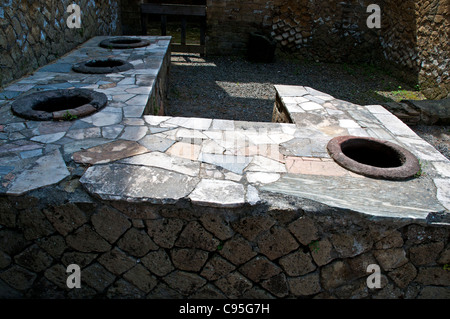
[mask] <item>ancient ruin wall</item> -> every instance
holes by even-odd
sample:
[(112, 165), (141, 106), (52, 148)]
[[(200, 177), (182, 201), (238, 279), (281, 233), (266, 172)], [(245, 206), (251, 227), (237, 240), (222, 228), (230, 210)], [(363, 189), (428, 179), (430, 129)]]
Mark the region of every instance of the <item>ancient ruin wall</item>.
[(417, 30), (418, 60), (420, 61), (419, 82), (428, 98), (439, 99), (450, 95), (450, 78), (449, 74), (450, 70), (450, 2), (446, 1), (432, 0), (434, 1), (418, 1), (416, 4)]
[(66, 23), (68, 18), (73, 12), (67, 12), (67, 7), (74, 2), (66, 0), (61, 1), (51, 0), (27, 1), (1, 0), (0, 5), (0, 87), (54, 60), (95, 35), (121, 34), (119, 1), (115, 0), (102, 1), (96, 0), (81, 0), (76, 2), (80, 7), (81, 28), (69, 28)]
[[(308, 0), (292, 1), (274, 1), (260, 0), (249, 2), (233, 0), (209, 0), (208, 5), (207, 53), (212, 54), (245, 54), (250, 32), (262, 32), (276, 40), (279, 48), (296, 55), (317, 61), (336, 62), (377, 62), (390, 69), (412, 84), (419, 84), (428, 98), (439, 99), (449, 95), (450, 78), (448, 73), (449, 53), (449, 4), (444, 0), (424, 1), (397, 1), (387, 0), (381, 1), (357, 0), (321, 2)], [(375, 3), (379, 5), (381, 10), (381, 28), (368, 29), (366, 21), (372, 12), (367, 12), (368, 6)]]
[[(421, 225), (412, 221), (390, 219), (378, 220), (347, 211), (311, 206), (306, 210), (298, 209), (287, 199), (282, 208), (268, 207), (244, 207), (237, 209), (224, 209), (184, 205), (157, 205), (99, 201), (81, 196), (79, 184), (72, 194), (59, 191), (39, 191), (33, 195), (18, 197), (0, 197), (0, 298), (90, 298), (95, 297), (118, 298), (311, 298), (448, 298), (450, 280), (449, 227), (444, 225)], [(67, 287), (68, 265), (77, 264), (81, 270), (81, 288)], [(379, 287), (371, 286), (369, 265), (378, 265), (380, 277)]]

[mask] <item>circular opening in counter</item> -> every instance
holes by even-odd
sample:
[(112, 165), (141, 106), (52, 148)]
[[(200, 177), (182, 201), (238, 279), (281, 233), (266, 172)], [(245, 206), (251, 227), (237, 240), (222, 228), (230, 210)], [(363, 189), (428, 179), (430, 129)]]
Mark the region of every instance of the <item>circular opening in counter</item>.
[(107, 96), (102, 93), (86, 89), (64, 89), (62, 90), (52, 90), (33, 93), (17, 99), (12, 103), (11, 107), (14, 114), (20, 117), (27, 119), (40, 121), (61, 120), (72, 120), (89, 115), (98, 111), (104, 107), (107, 103)]
[(420, 164), (416, 157), (410, 152), (404, 148), (390, 142), (366, 137), (344, 136), (334, 138), (328, 143), (327, 148), (330, 155), (339, 165), (355, 173), (374, 178), (393, 180), (404, 180), (414, 177), (420, 169)]
[(83, 62), (77, 64), (72, 67), (73, 70), (80, 73), (97, 74), (105, 74), (123, 72), (131, 69), (134, 67), (132, 64), (122, 60), (116, 59), (103, 59), (101, 60), (92, 60)]
[(119, 37), (121, 38), (106, 39), (100, 42), (100, 46), (104, 48), (113, 49), (131, 49), (135, 48), (144, 47), (150, 45), (150, 41), (143, 39), (139, 38), (125, 37)]

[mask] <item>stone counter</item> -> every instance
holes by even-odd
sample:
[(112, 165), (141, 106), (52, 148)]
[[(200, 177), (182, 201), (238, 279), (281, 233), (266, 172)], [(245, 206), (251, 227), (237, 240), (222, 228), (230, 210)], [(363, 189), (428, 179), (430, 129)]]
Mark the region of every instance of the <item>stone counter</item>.
[[(183, 118), (153, 115), (162, 114), (169, 63), (169, 38), (147, 37), (154, 43), (149, 47), (130, 50), (98, 49), (99, 36), (50, 65), (8, 87), (1, 93), (0, 198), (0, 296), (34, 298), (280, 298), (294, 297), (325, 298), (448, 298), (450, 282), (449, 225), (449, 161), (382, 107), (355, 105), (307, 87), (278, 85), (273, 117), (289, 123), (259, 123), (197, 118)], [(421, 160), (422, 170), (415, 178), (402, 182), (371, 179), (348, 171), (336, 164), (327, 153), (326, 145), (332, 137), (348, 134), (381, 138), (406, 147)], [(47, 122), (28, 121), (15, 116), (9, 111), (12, 100), (38, 89), (71, 88), (90, 88), (108, 95), (108, 105), (96, 114), (71, 121)], [(82, 60), (105, 55), (124, 59), (136, 66), (133, 70), (107, 75), (81, 75), (71, 71), (71, 65)], [(73, 263), (81, 267), (81, 288), (67, 288), (67, 267)], [(381, 288), (369, 288), (366, 281), (371, 263), (381, 268)]]

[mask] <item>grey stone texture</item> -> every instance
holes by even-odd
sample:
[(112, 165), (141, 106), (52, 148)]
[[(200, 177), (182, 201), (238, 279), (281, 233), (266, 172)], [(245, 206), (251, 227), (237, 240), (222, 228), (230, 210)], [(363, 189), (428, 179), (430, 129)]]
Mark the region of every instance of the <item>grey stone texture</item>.
[[(98, 201), (96, 206), (77, 203), (53, 206), (47, 203), (28, 217), (30, 224), (35, 222), (45, 229), (45, 219), (49, 225), (56, 220), (51, 212), (67, 213), (67, 218), (61, 220), (57, 227), (48, 231), (35, 231), (26, 240), (19, 222), (14, 229), (0, 229), (0, 279), (5, 283), (1, 293), (9, 295), (19, 294), (24, 296), (43, 287), (40, 273), (53, 285), (52, 293), (68, 298), (89, 298), (106, 294), (107, 298), (167, 298), (170, 291), (170, 297), (215, 298), (408, 298), (447, 298), (450, 279), (448, 270), (450, 229), (446, 226), (395, 219), (375, 219), (359, 214), (346, 213), (339, 209), (328, 209), (326, 213), (317, 213), (318, 206), (304, 205), (299, 200), (295, 204), (287, 198), (279, 197), (276, 206), (267, 207), (264, 216), (243, 207), (222, 209), (212, 207), (207, 210), (208, 218), (194, 218), (203, 215), (204, 207), (191, 204), (183, 206), (182, 211), (175, 205), (148, 204), (154, 215), (143, 223), (139, 217), (127, 217), (126, 211), (142, 209), (138, 203), (112, 206), (105, 201)], [(66, 287), (66, 267), (70, 264), (79, 264), (82, 272), (82, 289), (75, 292)], [(382, 289), (367, 288), (366, 280), (370, 274), (366, 268), (373, 263), (381, 267)], [(21, 199), (7, 196), (3, 201), (14, 213), (18, 213)], [(61, 226), (76, 220), (75, 229)], [(32, 196), (24, 198), (34, 201)]]
[[(355, 62), (380, 61), (384, 68), (389, 68), (397, 75), (414, 84), (418, 81), (425, 96), (429, 99), (440, 99), (450, 96), (449, 76), (447, 71), (450, 51), (448, 37), (450, 25), (448, 21), (449, 9), (446, 0), (426, 1), (415, 1), (411, 0), (399, 2), (394, 0), (385, 1), (381, 6), (381, 28), (368, 29), (367, 20), (374, 12), (367, 11), (371, 1), (329, 1), (324, 5), (317, 1), (302, 0), (298, 1), (277, 1), (260, 0), (245, 2), (234, 0), (208, 0), (208, 31), (207, 52), (220, 55), (246, 54), (250, 32), (263, 32), (277, 43), (277, 46), (294, 55), (312, 60), (342, 63)], [(233, 28), (229, 27), (229, 20), (233, 21)]]
[[(341, 101), (308, 87), (275, 86), (280, 96), (277, 109), (294, 123), (261, 123), (155, 116), (155, 97), (164, 95), (163, 81), (149, 90), (150, 83), (139, 87), (134, 80), (148, 80), (156, 74), (166, 73), (169, 39), (156, 37), (150, 47), (110, 53), (148, 62), (158, 56), (159, 66), (140, 69), (139, 74), (124, 72), (107, 76), (68, 73), (65, 64), (85, 58), (87, 53), (104, 54), (97, 45), (101, 37), (92, 39), (51, 67), (52, 72), (40, 71), (23, 79), (17, 88), (28, 91), (73, 86), (87, 86), (108, 94), (108, 107), (95, 115), (69, 122), (41, 123), (20, 119), (8, 113), (9, 100), (0, 114), (6, 135), (0, 146), (0, 294), (6, 296), (78, 298), (286, 298), (297, 297), (320, 298), (416, 298), (448, 296), (449, 233), (447, 160), (414, 134), (394, 116), (379, 106), (360, 106)], [(324, 148), (328, 139), (357, 127), (368, 136), (375, 130), (397, 143), (408, 144), (415, 155), (432, 163), (426, 174), (404, 183), (393, 184), (352, 174), (333, 162)], [(82, 290), (68, 290), (66, 269), (69, 264), (79, 264), (82, 274)], [(370, 289), (365, 285), (369, 264), (381, 266), (382, 289)], [(77, 157), (73, 155), (97, 154), (95, 164)]]
[[(11, 1), (9, 5), (2, 6), (0, 13), (0, 59), (2, 63), (2, 70), (0, 78), (0, 87), (26, 74), (46, 65), (95, 35), (115, 35), (121, 33), (120, 10), (118, 1), (91, 1), (85, 0), (77, 2), (82, 10), (81, 22), (82, 28), (69, 28), (66, 23), (70, 15), (67, 11), (72, 2), (64, 1), (56, 2), (48, 0), (39, 2), (39, 11), (36, 7), (35, 3)], [(54, 72), (64, 72), (71, 69), (71, 64), (47, 67), (47, 71)], [(23, 90), (22, 86), (15, 86), (13, 90)]]

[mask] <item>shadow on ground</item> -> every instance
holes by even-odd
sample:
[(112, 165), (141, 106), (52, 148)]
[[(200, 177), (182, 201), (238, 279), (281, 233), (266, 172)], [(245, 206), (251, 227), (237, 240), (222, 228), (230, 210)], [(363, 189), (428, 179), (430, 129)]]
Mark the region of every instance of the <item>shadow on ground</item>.
[(170, 86), (167, 113), (172, 116), (201, 117), (249, 121), (270, 122), (275, 98), (274, 84), (308, 86), (331, 95), (338, 99), (361, 105), (380, 104), (384, 105), (395, 100), (395, 93), (400, 94), (404, 91), (410, 92), (415, 90), (380, 69), (366, 65), (356, 65), (320, 63), (283, 58), (277, 58), (274, 63), (251, 63), (240, 57), (212, 57), (202, 58), (198, 55), (173, 54), (170, 75)]

